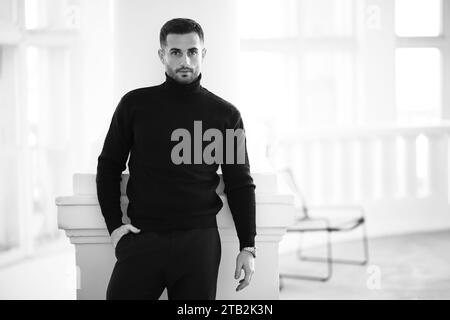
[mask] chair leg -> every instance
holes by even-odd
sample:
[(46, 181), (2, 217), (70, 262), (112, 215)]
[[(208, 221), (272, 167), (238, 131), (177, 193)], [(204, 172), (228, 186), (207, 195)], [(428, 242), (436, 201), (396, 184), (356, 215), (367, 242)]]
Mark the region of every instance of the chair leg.
[(286, 274), (284, 273), (279, 275), (280, 286), (279, 287), (281, 291), (283, 287), (282, 282), (282, 278), (287, 278), (305, 280), (317, 281), (321, 281), (323, 282), (327, 281), (331, 278), (332, 274), (332, 252), (331, 237), (331, 233), (328, 231), (326, 232), (327, 236), (327, 242), (326, 246), (327, 250), (327, 254), (326, 258), (322, 258), (327, 262), (327, 271), (325, 275), (323, 276), (315, 276), (303, 274)]
[[(296, 251), (297, 257), (298, 259), (302, 260), (302, 253), (303, 249), (302, 247), (303, 241), (302, 237), (305, 231), (300, 231), (300, 239), (298, 247)], [(328, 219), (324, 218), (321, 218), (321, 220), (325, 223), (325, 227), (329, 228), (329, 223)], [(325, 231), (330, 232), (329, 230), (321, 230), (321, 231)], [(326, 259), (326, 258), (322, 258), (324, 262)], [(320, 231), (315, 231), (315, 232), (319, 232)], [(330, 241), (331, 243), (331, 240)]]
[[(363, 254), (364, 255), (363, 260), (348, 259), (336, 258), (332, 260), (332, 263), (344, 264), (357, 265), (367, 265), (367, 264), (369, 260), (369, 255), (368, 240), (365, 223), (364, 223), (361, 225), (362, 227), (363, 236), (362, 234)], [(300, 250), (297, 252), (299, 253), (298, 257), (300, 260), (307, 261), (321, 262), (325, 262), (327, 261), (323, 257), (307, 256), (302, 255)]]

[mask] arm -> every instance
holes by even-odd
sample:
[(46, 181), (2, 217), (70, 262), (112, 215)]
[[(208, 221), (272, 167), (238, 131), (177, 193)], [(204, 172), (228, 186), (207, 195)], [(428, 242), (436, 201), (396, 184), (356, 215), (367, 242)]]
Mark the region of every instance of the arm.
[[(224, 183), (224, 192), (227, 196), (228, 203), (232, 214), (239, 240), (239, 251), (244, 247), (253, 247), (255, 243), (254, 239), (256, 235), (255, 210), (255, 185), (250, 173), (250, 166), (247, 151), (245, 135), (234, 140), (234, 160), (231, 164), (226, 161), (221, 166)], [(245, 131), (243, 121), (238, 110), (236, 109), (226, 128), (235, 130), (240, 129)], [(239, 153), (245, 155), (243, 164), (239, 162)], [(227, 160), (226, 147), (223, 154)], [(232, 141), (226, 141), (227, 145)]]
[[(254, 272), (254, 259), (251, 253), (241, 249), (245, 247), (251, 247), (255, 246), (256, 227), (255, 214), (256, 216), (255, 191), (255, 185), (250, 173), (250, 167), (246, 145), (244, 126), (241, 116), (238, 110), (236, 109), (227, 128), (236, 130), (241, 129), (243, 134), (238, 134), (234, 144), (234, 160), (231, 164), (227, 160), (227, 149), (225, 146), (225, 163), (221, 165), (224, 182), (224, 191), (227, 196), (228, 202), (235, 225), (239, 241), (240, 252), (237, 257), (234, 278), (238, 280), (241, 275), (243, 269), (246, 276), (239, 281), (236, 291), (240, 291), (250, 284), (251, 279)], [(227, 137), (226, 146), (230, 143)], [(241, 154), (241, 161), (239, 161), (239, 154)]]
[(108, 232), (111, 234), (115, 230), (122, 225), (122, 214), (120, 202), (120, 198), (121, 194), (120, 190), (121, 174), (126, 168), (126, 163), (133, 140), (129, 100), (126, 94), (120, 101), (114, 112), (109, 129), (107, 133), (101, 153), (98, 158), (97, 173), (96, 177), (97, 193), (98, 200), (107, 226)]

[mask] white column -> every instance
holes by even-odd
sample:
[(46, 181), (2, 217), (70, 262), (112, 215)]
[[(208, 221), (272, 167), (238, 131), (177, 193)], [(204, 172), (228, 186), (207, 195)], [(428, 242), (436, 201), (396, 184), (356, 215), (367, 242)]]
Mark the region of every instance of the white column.
[(416, 143), (417, 135), (404, 135), (405, 143), (405, 163), (404, 167), (405, 173), (405, 179), (406, 195), (407, 197), (416, 198), (418, 193), (417, 186), (418, 188), (417, 179), (417, 175), (416, 168), (417, 164), (416, 153)]
[(381, 189), (382, 197), (388, 199), (392, 199), (398, 191), (398, 183), (396, 163), (397, 159), (396, 138), (395, 136), (388, 135), (381, 137), (381, 169)]
[(359, 168), (360, 169), (359, 178), (360, 179), (359, 183), (361, 190), (361, 195), (364, 200), (373, 200), (376, 190), (375, 189), (376, 173), (377, 175), (375, 163), (376, 159), (375, 145), (376, 141), (373, 137), (368, 136), (368, 137), (365, 136), (360, 138), (359, 142), (360, 144), (360, 154), (361, 164)]
[(429, 142), (428, 167), (430, 187), (430, 193), (435, 196), (441, 196), (448, 197), (449, 165), (449, 138), (448, 134), (442, 133), (432, 134), (427, 135)]

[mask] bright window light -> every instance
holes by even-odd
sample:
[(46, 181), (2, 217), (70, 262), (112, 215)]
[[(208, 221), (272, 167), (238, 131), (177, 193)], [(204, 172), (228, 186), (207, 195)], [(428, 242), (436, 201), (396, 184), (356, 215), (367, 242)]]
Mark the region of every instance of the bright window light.
[(25, 0), (24, 4), (25, 6), (25, 28), (30, 30), (35, 29), (43, 28), (45, 23), (44, 22), (46, 17), (43, 15), (46, 11), (47, 6), (45, 0)]
[(245, 38), (249, 39), (256, 38), (258, 39), (280, 37), (289, 37), (297, 35), (297, 21), (296, 17), (298, 1), (292, 0), (279, 0), (275, 1), (271, 0), (240, 0), (238, 3), (238, 22), (241, 38)]
[(353, 33), (354, 7), (353, 0), (301, 0), (300, 19), (302, 34), (309, 37), (330, 36), (349, 36)]
[(438, 36), (441, 31), (441, 0), (395, 0), (395, 31), (398, 36), (403, 37), (429, 37)]
[(440, 99), (441, 91), (441, 62), (440, 51), (435, 48), (398, 48), (395, 53), (396, 99), (396, 103), (399, 116), (399, 120), (408, 122), (429, 121), (439, 116)]
[(295, 62), (291, 62), (288, 57), (280, 53), (262, 52), (242, 52), (240, 56), (240, 81), (242, 90), (240, 92), (240, 96), (242, 107), (255, 113), (262, 119), (273, 119), (275, 115), (292, 103), (289, 94), (289, 74), (296, 71)]
[(311, 52), (305, 54), (302, 60), (302, 75), (305, 82), (301, 85), (305, 99), (302, 105), (306, 112), (309, 122), (313, 124), (330, 124), (335, 123), (339, 125), (347, 125), (356, 121), (355, 117), (353, 97), (354, 88), (353, 69), (353, 57), (351, 53), (341, 52)]
[(39, 112), (41, 97), (42, 85), (41, 81), (42, 69), (40, 66), (42, 65), (42, 50), (33, 46), (31, 46), (26, 49), (27, 75), (27, 111), (28, 121), (30, 124), (37, 125), (39, 121), (40, 112)]

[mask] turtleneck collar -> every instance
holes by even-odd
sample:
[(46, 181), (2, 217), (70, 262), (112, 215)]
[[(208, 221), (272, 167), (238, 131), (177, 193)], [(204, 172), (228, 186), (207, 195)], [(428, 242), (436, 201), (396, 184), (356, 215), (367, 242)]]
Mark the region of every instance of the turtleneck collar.
[(201, 86), (200, 84), (202, 75), (201, 72), (199, 75), (194, 81), (188, 84), (183, 84), (178, 82), (167, 74), (165, 72), (166, 80), (163, 85), (170, 91), (176, 93), (192, 93), (197, 92), (200, 90)]

